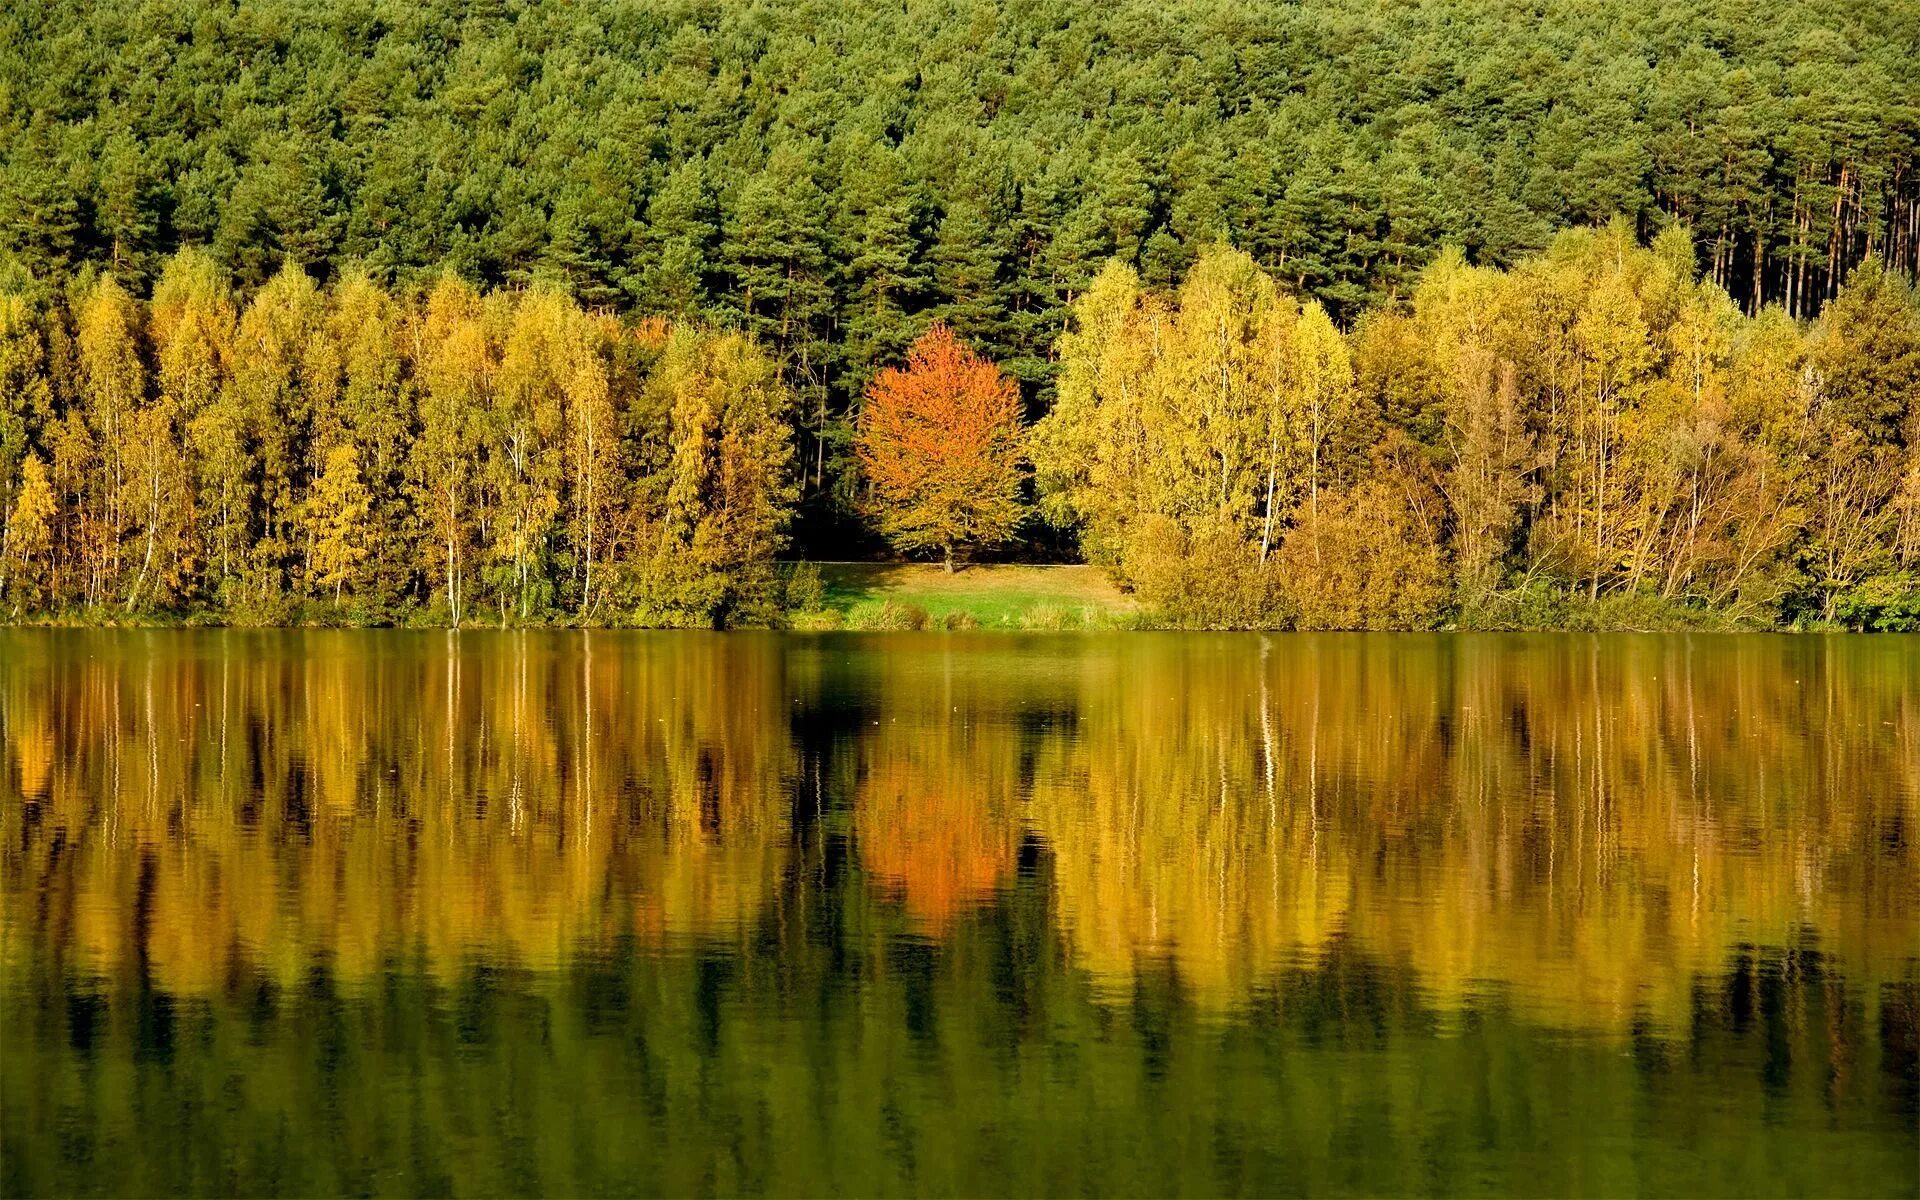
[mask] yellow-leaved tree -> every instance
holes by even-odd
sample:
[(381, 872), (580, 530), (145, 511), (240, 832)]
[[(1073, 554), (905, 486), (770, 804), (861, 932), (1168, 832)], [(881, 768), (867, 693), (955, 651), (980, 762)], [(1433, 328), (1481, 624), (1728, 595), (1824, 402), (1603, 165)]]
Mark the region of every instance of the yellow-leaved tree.
[(47, 590), (39, 572), (52, 547), (53, 522), (58, 504), (45, 465), (37, 455), (29, 453), (22, 465), (21, 478), (5, 529), (5, 544), (0, 551), (0, 593), (11, 597), (15, 614), (41, 602)]
[(337, 604), (345, 587), (368, 556), (370, 497), (359, 470), (357, 453), (352, 445), (339, 444), (326, 453), (324, 467), (307, 500), (304, 512), (311, 551), (310, 586), (325, 591), (330, 590)]
[(771, 618), (777, 584), (773, 566), (798, 492), (790, 472), (793, 454), (787, 423), (793, 400), (770, 357), (746, 335), (680, 328), (671, 335), (649, 387), (651, 405), (669, 415), (671, 458), (665, 473), (665, 494), (648, 498), (649, 554), (640, 571), (641, 617), (649, 623), (716, 627)]
[(462, 618), (469, 547), (473, 535), (471, 507), (480, 443), (478, 428), (494, 373), (493, 357), (483, 322), (479, 297), (467, 283), (447, 274), (436, 285), (428, 298), (421, 336), (425, 389), (420, 404), (420, 428), (412, 447), (411, 475), (415, 505), (427, 524), (432, 559), (451, 626), (458, 627)]

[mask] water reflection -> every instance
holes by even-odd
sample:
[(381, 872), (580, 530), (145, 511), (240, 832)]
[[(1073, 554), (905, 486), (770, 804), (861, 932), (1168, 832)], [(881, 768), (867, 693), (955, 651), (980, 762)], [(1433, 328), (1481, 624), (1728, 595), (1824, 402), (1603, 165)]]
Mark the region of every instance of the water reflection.
[(1920, 789), (1920, 638), (1626, 637), (786, 637), (741, 634), (76, 633), (0, 634), (0, 938), (2, 1191), (888, 1191), (1913, 1190)]

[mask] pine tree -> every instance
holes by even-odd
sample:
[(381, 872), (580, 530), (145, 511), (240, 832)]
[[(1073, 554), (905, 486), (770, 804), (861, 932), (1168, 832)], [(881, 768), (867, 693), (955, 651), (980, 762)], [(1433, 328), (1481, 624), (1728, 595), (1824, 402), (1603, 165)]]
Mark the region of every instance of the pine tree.
[(712, 247), (716, 236), (714, 208), (700, 160), (688, 157), (670, 172), (649, 201), (639, 246), (640, 266), (633, 285), (635, 303), (643, 310), (685, 320), (703, 312), (709, 302)]

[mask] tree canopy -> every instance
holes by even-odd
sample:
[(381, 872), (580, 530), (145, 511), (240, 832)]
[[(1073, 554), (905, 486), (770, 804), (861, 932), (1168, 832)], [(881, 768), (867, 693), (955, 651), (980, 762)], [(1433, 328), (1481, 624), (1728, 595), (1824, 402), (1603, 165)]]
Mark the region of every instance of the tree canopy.
[(901, 551), (939, 550), (952, 571), (955, 549), (1004, 542), (1025, 515), (1021, 497), (1022, 431), (1018, 393), (1011, 379), (960, 341), (946, 324), (935, 324), (910, 347), (907, 367), (884, 369), (869, 387), (859, 416), (857, 443), (858, 460), (872, 490), (870, 508), (876, 525)]
[(1920, 370), (1909, 350), (1920, 329), (1914, 290), (1872, 266), (1860, 270), (1819, 324), (1799, 327), (1775, 307), (1749, 320), (1712, 281), (1699, 279), (1677, 231), (1643, 249), (1621, 224), (1562, 235), (1548, 252), (1504, 273), (1446, 255), (1421, 274), (1408, 311), (1376, 311), (1343, 339), (1314, 301), (1297, 302), (1241, 251), (1209, 250), (1174, 293), (1152, 290), (1126, 265), (1114, 264), (1075, 303), (1071, 332), (1062, 339), (1059, 401), (1033, 434), (1042, 512), (1079, 533), (1084, 549), (1165, 610), (1195, 625), (1419, 629), (1449, 618), (1472, 624), (1556, 623), (1552, 597), (1676, 604), (1766, 621), (1789, 615), (1902, 628), (1920, 615)]

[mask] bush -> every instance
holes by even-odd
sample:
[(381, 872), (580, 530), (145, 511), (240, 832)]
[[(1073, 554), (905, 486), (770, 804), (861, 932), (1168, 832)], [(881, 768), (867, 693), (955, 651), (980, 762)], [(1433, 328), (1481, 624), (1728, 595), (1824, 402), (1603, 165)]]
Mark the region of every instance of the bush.
[(1835, 614), (1839, 621), (1850, 629), (1874, 632), (1920, 632), (1920, 574), (1901, 572), (1870, 577), (1841, 596), (1836, 605)]
[(1730, 630), (1752, 626), (1735, 616), (1650, 592), (1612, 593), (1590, 601), (1584, 590), (1572, 589), (1538, 578), (1520, 587), (1490, 594), (1470, 612), (1462, 612), (1460, 627), (1479, 630), (1599, 632), (1661, 632)]
[(841, 613), (827, 608), (789, 614), (787, 622), (789, 628), (804, 631), (829, 631), (844, 628), (844, 619)]
[(818, 566), (811, 562), (804, 561), (786, 565), (781, 571), (781, 584), (783, 608), (790, 613), (816, 612), (824, 608), (826, 589)]
[(1277, 559), (1296, 607), (1299, 628), (1311, 629), (1419, 630), (1436, 625), (1446, 599), (1445, 567), (1434, 530), (1407, 499), (1407, 489), (1390, 477), (1369, 480), (1346, 492), (1323, 492), (1316, 513), (1305, 512), (1283, 541)]
[(1603, 595), (1595, 602), (1576, 595), (1569, 605), (1559, 628), (1599, 632), (1670, 632), (1735, 628), (1736, 624), (1723, 615), (1654, 593), (1637, 592)]
[(1533, 579), (1516, 588), (1481, 595), (1471, 606), (1463, 605), (1458, 622), (1459, 628), (1472, 630), (1517, 631), (1556, 629), (1565, 627), (1568, 619), (1568, 602), (1564, 591), (1546, 579)]
[(850, 608), (845, 616), (845, 627), (852, 630), (873, 631), (914, 631), (927, 629), (929, 617), (925, 610), (915, 605), (898, 603), (890, 599), (860, 601)]
[(1234, 521), (1224, 518), (1205, 518), (1189, 533), (1170, 518), (1155, 516), (1141, 521), (1129, 533), (1123, 552), (1122, 575), (1169, 626), (1211, 629), (1273, 628), (1286, 625), (1289, 615), (1274, 564), (1260, 562), (1258, 547), (1248, 541)]

